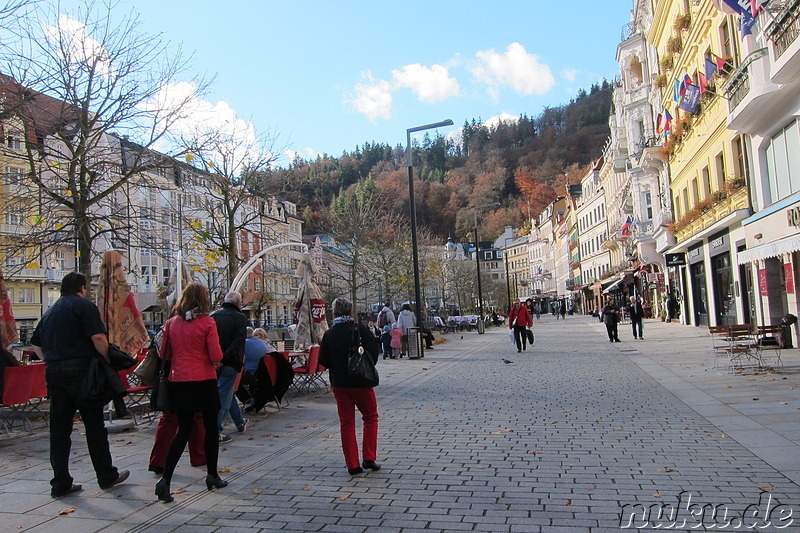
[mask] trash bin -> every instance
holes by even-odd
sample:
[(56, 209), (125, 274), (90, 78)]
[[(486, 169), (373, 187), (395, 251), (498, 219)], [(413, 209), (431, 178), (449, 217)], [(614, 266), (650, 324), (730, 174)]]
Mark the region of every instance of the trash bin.
[(788, 314), (781, 319), (781, 326), (782, 348), (793, 348), (792, 335), (792, 327), (798, 320), (796, 316), (792, 314)]
[(477, 330), (478, 334), (484, 334), (485, 332), (485, 323), (483, 319), (484, 318), (478, 317), (477, 322)]
[(423, 340), (420, 327), (412, 327), (408, 329), (408, 359), (424, 358)]

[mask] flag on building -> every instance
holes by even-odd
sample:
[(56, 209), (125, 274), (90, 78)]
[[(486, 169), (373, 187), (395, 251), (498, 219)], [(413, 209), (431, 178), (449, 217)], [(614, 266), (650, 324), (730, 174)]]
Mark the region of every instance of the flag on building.
[(696, 85), (687, 82), (686, 88), (679, 104), (678, 107), (690, 113), (694, 113), (696, 112), (700, 97), (700, 88)]
[(707, 90), (708, 84), (706, 76), (701, 72), (698, 72), (698, 85), (700, 89), (700, 93), (702, 94), (706, 92)]
[(677, 102), (678, 100), (679, 102), (681, 97), (680, 90), (681, 82), (676, 77), (673, 81), (673, 100)]
[(656, 131), (658, 135), (662, 135), (664, 131), (664, 126), (663, 121), (664, 119), (663, 114), (659, 113), (657, 116), (656, 125)]
[(717, 71), (718, 69), (717, 64), (709, 58), (705, 58), (705, 76), (706, 80), (710, 80)]
[(717, 69), (718, 70), (724, 70), (726, 66), (726, 63), (725, 59), (718, 56), (714, 54), (711, 55), (713, 56)]
[(631, 231), (633, 220), (631, 216), (629, 215), (624, 223), (621, 228), (621, 235), (624, 236), (629, 236), (631, 235)]
[(664, 124), (665, 122), (664, 129), (665, 133), (669, 133), (671, 130), (671, 122), (673, 119), (668, 110), (665, 110)]
[(683, 79), (680, 84), (679, 92), (681, 97), (685, 96), (687, 88), (687, 84), (692, 84), (692, 81), (688, 74), (685, 74)]

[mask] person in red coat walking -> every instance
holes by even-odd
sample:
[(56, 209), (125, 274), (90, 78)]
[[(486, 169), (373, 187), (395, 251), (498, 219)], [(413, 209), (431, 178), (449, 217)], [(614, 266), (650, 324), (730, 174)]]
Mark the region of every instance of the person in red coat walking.
[(522, 305), (520, 301), (515, 301), (509, 313), (508, 320), (509, 328), (513, 329), (515, 341), (518, 349), (518, 353), (526, 350), (527, 344), (527, 335), (526, 328), (532, 326), (532, 320), (526, 306)]

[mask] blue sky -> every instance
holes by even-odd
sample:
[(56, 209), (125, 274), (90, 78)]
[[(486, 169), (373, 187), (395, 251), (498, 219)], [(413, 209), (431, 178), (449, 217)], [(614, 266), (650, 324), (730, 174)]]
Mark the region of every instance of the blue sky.
[[(581, 87), (619, 74), (615, 56), (622, 26), (629, 21), (630, 0), (549, 2), (539, 0), (487, 2), (438, 0), (394, 2), (296, 0), (292, 1), (119, 0), (120, 11), (136, 10), (146, 32), (156, 33), (194, 53), (193, 70), (217, 76), (207, 99), (216, 108), (230, 107), (241, 118), (252, 122), (258, 132), (276, 131), (281, 143), (307, 159), (323, 152), (336, 157), (366, 142), (405, 145), (405, 129), (450, 118), (458, 126), (476, 117), (485, 120), (502, 115), (537, 115), (545, 105), (567, 103)], [(443, 128), (441, 133), (453, 133), (457, 127)]]

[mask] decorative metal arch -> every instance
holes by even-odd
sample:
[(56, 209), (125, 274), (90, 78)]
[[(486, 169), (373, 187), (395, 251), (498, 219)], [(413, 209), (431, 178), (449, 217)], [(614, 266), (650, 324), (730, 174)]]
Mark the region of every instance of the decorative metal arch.
[(292, 242), (287, 243), (280, 243), (263, 249), (253, 256), (250, 259), (239, 271), (234, 279), (228, 292), (238, 292), (245, 279), (255, 268), (261, 258), (269, 252), (278, 248), (285, 247), (296, 247), (301, 248), (304, 252), (308, 252), (308, 247), (305, 243)]

